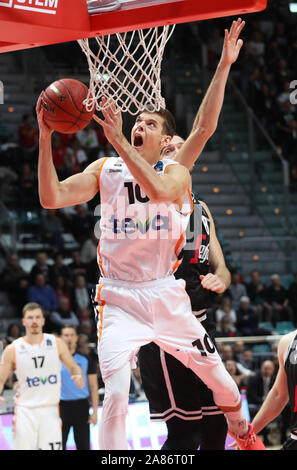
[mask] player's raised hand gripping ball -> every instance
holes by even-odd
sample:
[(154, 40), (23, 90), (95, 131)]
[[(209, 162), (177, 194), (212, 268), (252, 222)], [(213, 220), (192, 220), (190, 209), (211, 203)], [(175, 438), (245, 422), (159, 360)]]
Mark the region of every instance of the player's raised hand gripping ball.
[(83, 102), (87, 97), (88, 91), (88, 87), (80, 81), (72, 79), (60, 79), (49, 85), (43, 93), (41, 101), (41, 105), (44, 109), (43, 116), (44, 120), (48, 127), (59, 132), (67, 134), (70, 133), (75, 133), (84, 128), (88, 125), (92, 118), (95, 110), (95, 106), (91, 111), (88, 112)]

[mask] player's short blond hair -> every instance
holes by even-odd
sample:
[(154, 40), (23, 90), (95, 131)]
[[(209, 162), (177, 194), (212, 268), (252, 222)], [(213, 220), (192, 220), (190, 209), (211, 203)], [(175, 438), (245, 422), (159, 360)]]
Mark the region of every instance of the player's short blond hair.
[(33, 302), (29, 302), (23, 307), (22, 312), (23, 317), (25, 317), (25, 315), (28, 311), (32, 311), (38, 309), (40, 309), (42, 313), (43, 317), (44, 315), (43, 310), (40, 304)]

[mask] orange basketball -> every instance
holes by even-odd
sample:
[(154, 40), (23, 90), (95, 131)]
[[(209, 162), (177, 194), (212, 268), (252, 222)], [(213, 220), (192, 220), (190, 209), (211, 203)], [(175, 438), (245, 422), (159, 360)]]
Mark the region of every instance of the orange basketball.
[(95, 110), (95, 106), (92, 111), (88, 111), (83, 103), (87, 96), (88, 92), (88, 87), (80, 81), (73, 79), (61, 79), (54, 82), (46, 88), (42, 101), (42, 105), (44, 109), (44, 118), (46, 123), (50, 128), (62, 133), (75, 133), (84, 128), (88, 125), (92, 118)]

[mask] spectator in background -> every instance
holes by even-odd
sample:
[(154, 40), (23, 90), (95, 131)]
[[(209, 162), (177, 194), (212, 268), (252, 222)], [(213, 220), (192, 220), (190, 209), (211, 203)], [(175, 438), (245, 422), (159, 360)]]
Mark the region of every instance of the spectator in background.
[(234, 351), (231, 345), (224, 345), (221, 350), (221, 353), (222, 361), (226, 364), (227, 361), (233, 361), (236, 363), (236, 367), (241, 375), (243, 375), (248, 376), (253, 374), (253, 371), (250, 370), (244, 367), (244, 366), (234, 359)]
[(90, 309), (86, 307), (82, 307), (78, 309), (78, 315), (80, 326), (85, 325), (87, 325), (93, 329), (94, 322), (93, 321), (92, 315)]
[(70, 175), (71, 175), (83, 170), (86, 165), (88, 160), (85, 152), (82, 148), (80, 142), (77, 137), (74, 137), (67, 148), (66, 153), (64, 159), (65, 165), (68, 170)]
[(108, 140), (101, 150), (100, 150), (97, 158), (112, 157), (113, 157), (117, 158), (118, 156), (117, 152), (115, 150)]
[(33, 174), (31, 166), (27, 163), (23, 163), (22, 170), (19, 180), (19, 189), (20, 207), (22, 211), (32, 211), (32, 209), (40, 209), (37, 187), (37, 180), (35, 175)]
[(53, 287), (46, 284), (46, 279), (43, 273), (36, 274), (35, 283), (33, 286), (29, 288), (28, 293), (28, 302), (37, 303), (41, 305), (43, 309), (46, 322), (44, 330), (46, 332), (51, 332), (50, 329), (49, 317), (50, 317), (52, 311), (56, 310), (58, 305), (58, 301)]
[(22, 123), (19, 129), (19, 145), (23, 148), (24, 152), (25, 159), (31, 161), (34, 157), (37, 151), (38, 147), (39, 131), (37, 126), (32, 115), (26, 113), (23, 117)]
[(88, 159), (90, 162), (98, 158), (98, 155), (100, 148), (98, 137), (95, 128), (99, 127), (95, 125), (93, 121), (91, 121), (89, 125), (84, 129), (82, 130), (77, 133), (77, 137), (80, 142), (81, 145), (87, 154), (88, 155)]
[(226, 362), (228, 360), (234, 360), (234, 355), (233, 348), (232, 346), (228, 344), (224, 344), (222, 347), (220, 352), (221, 356), (223, 362)]
[(61, 180), (65, 178), (70, 175), (70, 173), (67, 169), (65, 163), (66, 148), (67, 148), (62, 142), (61, 138), (59, 133), (54, 132), (52, 138), (52, 148), (53, 162), (56, 169), (59, 180)]
[(36, 263), (32, 268), (30, 274), (30, 283), (32, 284), (36, 278), (37, 273), (38, 274), (43, 274), (46, 280), (46, 282), (49, 282), (49, 276), (50, 270), (49, 266), (47, 262), (48, 261), (48, 257), (46, 253), (44, 252), (38, 252), (36, 256)]
[(95, 234), (93, 232), (91, 236), (91, 237), (85, 241), (82, 247), (81, 252), (81, 258), (82, 262), (87, 264), (91, 262), (92, 260), (96, 260), (97, 258), (97, 254), (98, 240)]
[(11, 303), (17, 307), (21, 307), (20, 302), (26, 301), (27, 291), (28, 285), (28, 275), (19, 264), (19, 259), (18, 254), (14, 253), (9, 255), (7, 259), (6, 264), (3, 269), (1, 275), (1, 282), (2, 286), (7, 292)]
[(72, 225), (72, 232), (76, 240), (81, 244), (85, 242), (88, 238), (90, 232), (90, 228), (94, 226), (94, 219), (92, 215), (91, 215), (86, 207), (82, 205), (78, 205), (75, 207), (76, 211), (76, 215), (74, 215)]
[(76, 249), (72, 254), (72, 263), (69, 264), (69, 268), (72, 274), (73, 279), (74, 278), (78, 275), (81, 275), (86, 276), (87, 272), (87, 266), (86, 264), (82, 262), (80, 252)]
[[(73, 227), (73, 220), (75, 215), (76, 217), (77, 213), (77, 209), (76, 211), (77, 206), (67, 206), (69, 207), (64, 207), (60, 209), (59, 210), (59, 215), (61, 216), (63, 224), (65, 228), (65, 231), (72, 233)], [(85, 207), (88, 211), (88, 204), (86, 203), (82, 203), (84, 204), (80, 204), (80, 205)]]
[(247, 369), (254, 371), (254, 358), (253, 351), (250, 349), (245, 349), (242, 354), (241, 360), (240, 358), (239, 360), (240, 364)]
[(233, 360), (227, 360), (225, 364), (226, 369), (234, 380), (240, 390), (242, 389), (241, 388), (246, 386), (246, 382), (249, 376), (249, 375), (242, 374), (238, 368), (238, 364)]
[(271, 283), (269, 287), (265, 290), (263, 295), (264, 299), (264, 307), (268, 310), (271, 321), (275, 327), (277, 322), (286, 320), (287, 321), (293, 321), (293, 313), (289, 305), (289, 295), (287, 290), (281, 286), (280, 282), (280, 278), (278, 274), (273, 274), (271, 277)]
[(237, 327), (239, 331), (243, 336), (266, 335), (271, 334), (271, 331), (263, 328), (259, 328), (258, 323), (258, 315), (254, 308), (250, 304), (250, 300), (248, 296), (243, 296), (240, 300), (239, 306), (236, 312), (237, 316)]
[(74, 289), (74, 299), (75, 301), (76, 309), (84, 308), (88, 308), (90, 304), (90, 295), (86, 286), (86, 280), (84, 276), (80, 275), (79, 275), (75, 278)]
[(221, 319), (216, 328), (216, 336), (219, 337), (234, 337), (235, 335), (235, 330), (232, 326), (230, 321), (230, 317), (228, 315), (224, 315)]
[(239, 340), (236, 340), (233, 347), (234, 358), (237, 362), (241, 362), (242, 356), (243, 353), (245, 349), (245, 345), (243, 341)]
[(221, 30), (218, 28), (214, 28), (209, 39), (207, 46), (208, 61), (211, 63), (213, 62), (217, 63), (218, 62), (220, 58), (223, 45), (223, 39), (221, 35)]
[(5, 347), (12, 343), (15, 340), (22, 336), (22, 330), (20, 324), (16, 323), (12, 323), (8, 326), (7, 331), (5, 338), (3, 338), (2, 343), (3, 343), (3, 347)]
[(54, 264), (50, 266), (50, 271), (49, 275), (50, 279), (50, 283), (53, 284), (56, 278), (60, 276), (61, 276), (66, 280), (71, 280), (72, 276), (72, 274), (69, 268), (69, 267), (64, 264), (64, 258), (62, 253), (56, 253), (54, 256)]
[[(252, 420), (259, 410), (267, 395), (274, 383), (276, 377), (274, 364), (271, 360), (267, 360), (262, 363), (261, 368), (255, 375), (249, 378), (247, 386), (247, 396), (249, 411)], [(263, 429), (264, 442), (267, 446), (268, 441), (267, 438), (267, 429)]]
[(78, 335), (77, 350), (78, 352), (85, 355), (89, 355), (91, 353), (91, 349), (90, 349), (88, 336), (84, 334), (80, 334)]
[(43, 238), (44, 242), (49, 244), (52, 247), (53, 251), (63, 252), (64, 247), (64, 243), (62, 235), (63, 231), (63, 225), (61, 219), (57, 215), (57, 210), (52, 209), (50, 210), (46, 210), (45, 216), (42, 217), (41, 224), (41, 229), (43, 234)]
[(249, 41), (249, 49), (250, 53), (258, 65), (262, 67), (264, 64), (265, 42), (264, 44), (262, 32), (258, 31), (254, 31), (251, 41)]
[(246, 285), (247, 296), (249, 297), (251, 302), (253, 306), (261, 305), (263, 303), (263, 299), (264, 285), (260, 281), (259, 271), (255, 270), (251, 272), (251, 282), (247, 284)]
[(235, 272), (231, 273), (231, 283), (228, 289), (228, 292), (230, 292), (232, 299), (232, 305), (235, 310), (239, 305), (240, 298), (244, 296), (247, 296), (246, 289), (244, 285), (240, 283), (240, 278), (239, 273)]
[(236, 323), (237, 319), (235, 310), (233, 309), (232, 308), (232, 303), (230, 298), (228, 297), (222, 297), (221, 302), (219, 307), (216, 311), (216, 318), (217, 328), (219, 329), (222, 318), (227, 316), (229, 319), (230, 324), (230, 328), (235, 332), (236, 328)]
[[(75, 361), (81, 368), (83, 372), (85, 386), (81, 389), (74, 388), (69, 371), (62, 364), (61, 375), (62, 384), (61, 391), (60, 410), (62, 422), (62, 432), (63, 448), (65, 451), (69, 430), (73, 427), (74, 438), (77, 450), (90, 450), (90, 424), (97, 425), (98, 395), (98, 385), (97, 370), (96, 366), (89, 356), (84, 355), (77, 351), (78, 336), (76, 329), (73, 325), (65, 325), (61, 331), (61, 337), (66, 343)], [(89, 407), (90, 409), (89, 399), (90, 399), (93, 412), (89, 416)]]
[(72, 307), (72, 293), (67, 283), (66, 279), (62, 276), (57, 276), (53, 283), (53, 284), (58, 301), (61, 297), (66, 297), (68, 300), (69, 304), (69, 308), (71, 311)]
[(50, 321), (55, 332), (60, 333), (62, 327), (69, 324), (73, 325), (75, 327), (79, 327), (79, 321), (76, 315), (73, 311), (70, 311), (69, 301), (67, 297), (60, 297), (58, 304), (58, 308), (53, 311), (50, 316)]
[(292, 309), (293, 315), (293, 321), (295, 328), (297, 325), (297, 272), (294, 277), (295, 277), (294, 282), (290, 284), (288, 295), (289, 300), (291, 309)]

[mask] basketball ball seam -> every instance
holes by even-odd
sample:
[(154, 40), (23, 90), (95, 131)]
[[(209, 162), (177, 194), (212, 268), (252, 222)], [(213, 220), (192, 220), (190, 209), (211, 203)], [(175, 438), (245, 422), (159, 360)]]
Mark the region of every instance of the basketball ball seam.
[[(47, 121), (55, 123), (68, 123), (68, 122), (72, 124), (66, 129), (64, 130), (66, 131), (68, 131), (72, 128), (70, 127), (77, 126), (78, 128), (79, 131), (80, 129), (80, 128), (78, 124), (77, 123), (77, 122), (61, 120), (55, 120), (47, 118), (46, 119)], [(59, 130), (58, 132), (60, 132)]]
[[(89, 120), (85, 119), (83, 119), (79, 116), (74, 115), (70, 112), (66, 110), (47, 95), (46, 91), (44, 91), (44, 94), (49, 101), (55, 105), (64, 112), (74, 118), (75, 118), (75, 122), (77, 122), (79, 120), (86, 122), (89, 122)], [(81, 116), (81, 113), (80, 114)], [(47, 117), (46, 118), (47, 120)]]
[[(64, 79), (60, 79), (59, 82), (61, 82), (64, 86), (68, 92), (69, 96), (70, 97), (73, 104), (77, 110), (80, 114), (80, 115), (83, 114), (89, 113), (88, 111), (84, 111), (79, 109), (71, 93), (70, 92), (69, 88), (68, 87), (63, 80)], [(87, 92), (85, 98), (85, 100), (87, 96)]]

